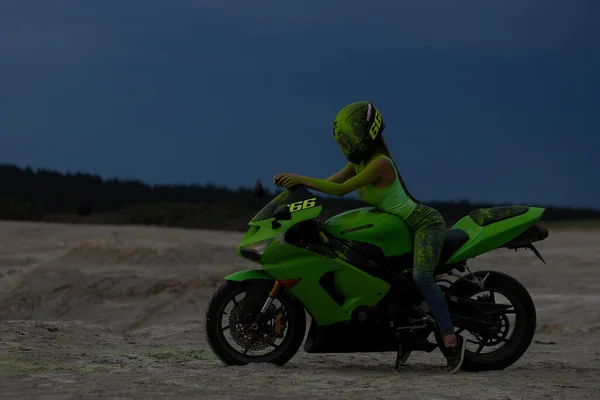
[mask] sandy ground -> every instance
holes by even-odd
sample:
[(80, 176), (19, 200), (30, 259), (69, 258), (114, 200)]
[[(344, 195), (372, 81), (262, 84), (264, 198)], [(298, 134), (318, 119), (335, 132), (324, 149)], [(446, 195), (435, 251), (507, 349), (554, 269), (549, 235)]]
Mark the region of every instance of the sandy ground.
[(538, 332), (530, 349), (516, 364), (503, 372), (465, 373), (449, 376), (442, 372), (443, 358), (439, 352), (413, 354), (400, 373), (393, 371), (394, 354), (332, 355), (308, 355), (301, 350), (286, 366), (256, 365), (241, 367), (224, 367), (209, 350), (203, 336), (203, 314), (206, 301), (226, 273), (250, 266), (234, 253), (240, 234), (142, 227), (80, 226), (0, 222), (0, 397), (5, 398), (202, 398), (263, 399), (267, 398), (466, 399), (600, 399), (600, 231), (552, 231), (548, 240), (538, 246), (549, 265), (545, 267), (531, 252), (500, 250), (472, 261), (471, 269), (499, 269), (519, 279), (531, 292), (538, 310)]

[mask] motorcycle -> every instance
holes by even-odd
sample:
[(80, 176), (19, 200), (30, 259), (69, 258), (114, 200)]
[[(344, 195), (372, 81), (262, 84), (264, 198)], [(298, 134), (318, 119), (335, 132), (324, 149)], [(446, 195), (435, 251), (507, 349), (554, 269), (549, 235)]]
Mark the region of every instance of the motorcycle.
[[(226, 365), (242, 365), (267, 362), (282, 366), (293, 357), (304, 343), (305, 353), (397, 352), (396, 369), (402, 366), (413, 351), (431, 352), (444, 345), (425, 300), (412, 278), (413, 236), (402, 219), (372, 207), (363, 207), (344, 212), (323, 221), (320, 217), (323, 208), (320, 199), (303, 186), (297, 186), (279, 194), (254, 216), (237, 249), (238, 255), (263, 267), (240, 271), (227, 276), (210, 298), (205, 311), (205, 337), (212, 351)], [(528, 249), (545, 262), (533, 243), (548, 238), (548, 230), (538, 223), (545, 208), (524, 206), (500, 206), (471, 211), (446, 232), (444, 244), (435, 274), (437, 283), (445, 295), (456, 332), (467, 339), (467, 348), (462, 368), (468, 371), (501, 370), (515, 363), (528, 350), (536, 329), (536, 308), (526, 288), (514, 278), (504, 273), (490, 270), (471, 272), (467, 264), (470, 259), (497, 249)], [(253, 194), (259, 199), (266, 195), (258, 180)], [(499, 295), (508, 300), (507, 304), (496, 301)], [(307, 318), (311, 319), (307, 333)], [(428, 339), (433, 333), (434, 341)]]

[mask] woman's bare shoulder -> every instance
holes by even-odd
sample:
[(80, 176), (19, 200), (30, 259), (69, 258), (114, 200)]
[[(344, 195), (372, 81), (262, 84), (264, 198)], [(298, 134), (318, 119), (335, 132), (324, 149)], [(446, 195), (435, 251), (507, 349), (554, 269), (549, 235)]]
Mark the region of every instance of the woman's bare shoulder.
[(380, 156), (371, 161), (375, 168), (385, 171), (392, 169), (393, 169), (392, 160), (386, 156)]

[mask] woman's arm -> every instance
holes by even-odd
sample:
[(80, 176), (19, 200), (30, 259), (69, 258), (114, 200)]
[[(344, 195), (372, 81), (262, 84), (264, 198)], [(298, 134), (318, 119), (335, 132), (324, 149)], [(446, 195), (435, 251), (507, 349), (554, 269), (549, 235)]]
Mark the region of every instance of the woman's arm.
[(386, 167), (391, 167), (388, 161), (384, 158), (377, 158), (362, 171), (342, 183), (338, 183), (320, 179), (307, 177), (299, 177), (299, 183), (313, 189), (326, 194), (338, 196), (343, 196), (353, 191), (372, 183), (380, 178), (383, 174)]
[(326, 179), (326, 181), (334, 183), (338, 183), (340, 184), (345, 182), (349, 179), (356, 175), (354, 169), (353, 164), (349, 163), (347, 163), (347, 165), (341, 170), (337, 172), (333, 175)]

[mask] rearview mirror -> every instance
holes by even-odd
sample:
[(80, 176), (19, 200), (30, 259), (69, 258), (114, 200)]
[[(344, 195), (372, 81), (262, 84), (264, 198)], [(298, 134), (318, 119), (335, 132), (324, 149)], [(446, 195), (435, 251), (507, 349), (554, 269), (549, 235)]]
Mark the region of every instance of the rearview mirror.
[(253, 195), (259, 199), (265, 197), (265, 193), (264, 188), (260, 180), (257, 180), (254, 186), (253, 191)]

